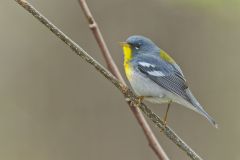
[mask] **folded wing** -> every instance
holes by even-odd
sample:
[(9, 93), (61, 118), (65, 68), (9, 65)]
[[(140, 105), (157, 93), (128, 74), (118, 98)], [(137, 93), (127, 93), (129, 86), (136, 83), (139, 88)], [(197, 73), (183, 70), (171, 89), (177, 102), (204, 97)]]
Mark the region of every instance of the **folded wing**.
[(147, 77), (160, 86), (165, 89), (181, 97), (191, 103), (191, 101), (186, 92), (186, 89), (188, 89), (188, 86), (184, 77), (182, 73), (172, 65), (168, 63), (163, 60), (154, 58), (155, 57), (146, 57), (144, 61), (138, 61), (137, 63), (137, 67), (140, 72), (146, 75), (147, 75)]

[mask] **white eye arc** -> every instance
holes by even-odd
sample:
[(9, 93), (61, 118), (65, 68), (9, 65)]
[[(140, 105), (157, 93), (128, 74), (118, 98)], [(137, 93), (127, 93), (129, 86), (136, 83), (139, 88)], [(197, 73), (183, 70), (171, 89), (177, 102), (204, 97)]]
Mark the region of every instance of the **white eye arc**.
[(138, 50), (141, 48), (139, 46), (135, 46), (135, 49)]
[(142, 44), (140, 43), (136, 43), (138, 44), (135, 44), (134, 48), (137, 50), (139, 50)]

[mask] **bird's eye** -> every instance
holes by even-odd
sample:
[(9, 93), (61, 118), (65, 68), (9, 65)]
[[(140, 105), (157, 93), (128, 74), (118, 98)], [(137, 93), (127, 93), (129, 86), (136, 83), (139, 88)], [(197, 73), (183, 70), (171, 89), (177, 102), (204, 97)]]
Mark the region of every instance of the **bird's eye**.
[(135, 45), (135, 49), (138, 50), (140, 49), (141, 44), (139, 43)]

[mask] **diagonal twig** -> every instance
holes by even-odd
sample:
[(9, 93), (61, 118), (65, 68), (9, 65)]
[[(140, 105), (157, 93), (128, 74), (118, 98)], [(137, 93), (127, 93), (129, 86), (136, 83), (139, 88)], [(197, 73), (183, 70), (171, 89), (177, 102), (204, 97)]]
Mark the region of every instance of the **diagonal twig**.
[(97, 24), (91, 13), (91, 12), (85, 0), (79, 0), (79, 3), (89, 24), (89, 28), (91, 29), (99, 47), (101, 50), (101, 52), (107, 64), (107, 67), (112, 74), (116, 77), (123, 83), (125, 83), (124, 80), (121, 75), (111, 55), (103, 37)]
[[(18, 3), (44, 25), (53, 33), (66, 44), (79, 56), (88, 63), (92, 66), (107, 79), (117, 88), (119, 89), (124, 96), (127, 101), (129, 101), (136, 106), (138, 103), (138, 99), (136, 95), (124, 84), (122, 83), (116, 78), (106, 69), (98, 62), (89, 55), (78, 45), (60, 30), (54, 25), (31, 5), (25, 0), (14, 0)], [(196, 160), (202, 160), (202, 158), (197, 154), (168, 126), (164, 127), (164, 122), (153, 112), (144, 104), (142, 103), (138, 106), (141, 110), (155, 125), (161, 129), (166, 136), (188, 155), (191, 159)]]
[[(79, 3), (89, 24), (89, 28), (90, 28), (95, 38), (103, 56), (106, 62), (108, 68), (110, 72), (124, 84), (126, 84), (123, 79), (118, 68), (117, 67), (111, 55), (103, 37), (97, 23), (96, 22), (85, 0), (79, 0)], [(167, 155), (164, 151), (150, 127), (140, 110), (138, 108), (134, 107), (129, 103), (128, 103), (131, 110), (137, 120), (143, 131), (148, 141), (149, 145), (159, 159), (160, 160), (169, 160), (168, 156)]]

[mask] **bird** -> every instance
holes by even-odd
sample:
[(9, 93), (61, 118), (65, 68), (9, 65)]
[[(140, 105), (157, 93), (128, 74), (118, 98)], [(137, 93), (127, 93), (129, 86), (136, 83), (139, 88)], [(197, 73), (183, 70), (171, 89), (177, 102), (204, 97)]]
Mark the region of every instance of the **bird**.
[(133, 35), (129, 37), (124, 42), (120, 42), (122, 46), (124, 57), (123, 64), (126, 76), (132, 88), (138, 97), (139, 105), (144, 100), (154, 103), (161, 104), (167, 104), (167, 109), (164, 118), (164, 125), (166, 128), (167, 121), (167, 117), (170, 106), (172, 102), (179, 104), (188, 108), (198, 113), (206, 118), (214, 127), (218, 128), (218, 124), (216, 122), (204, 109), (194, 96), (190, 90), (189, 86), (181, 69), (172, 57), (163, 50), (158, 47), (153, 41), (146, 37), (139, 35)]

